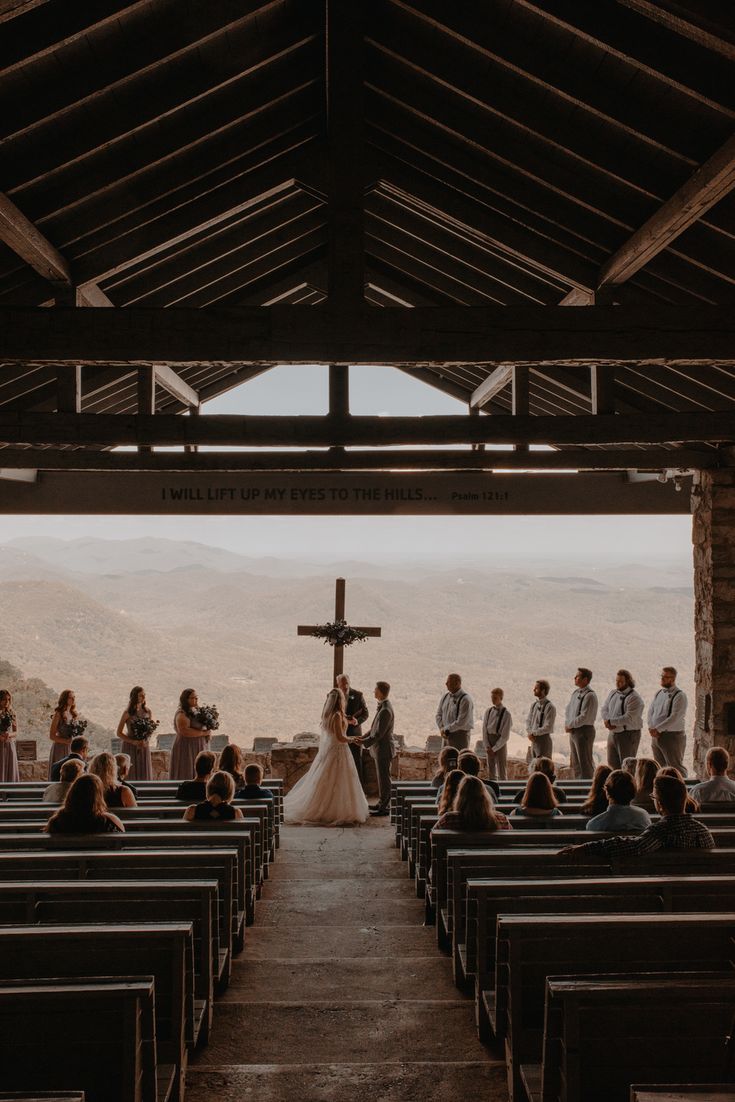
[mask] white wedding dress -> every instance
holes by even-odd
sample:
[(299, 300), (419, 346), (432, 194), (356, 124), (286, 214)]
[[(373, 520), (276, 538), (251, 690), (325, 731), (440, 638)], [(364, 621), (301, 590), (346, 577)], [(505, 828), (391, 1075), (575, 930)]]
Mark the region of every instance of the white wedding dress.
[(334, 733), (322, 725), (318, 752), (308, 771), (284, 798), (284, 822), (294, 825), (315, 825), (342, 826), (363, 823), (369, 819), (369, 807), (361, 785), (349, 746), (346, 742), (340, 742)]

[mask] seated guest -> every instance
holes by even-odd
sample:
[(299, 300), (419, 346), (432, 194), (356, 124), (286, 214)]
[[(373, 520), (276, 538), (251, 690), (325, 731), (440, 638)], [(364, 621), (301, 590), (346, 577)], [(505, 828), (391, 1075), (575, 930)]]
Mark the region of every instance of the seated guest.
[(654, 782), (654, 799), (660, 819), (635, 838), (615, 837), (567, 847), (560, 851), (561, 855), (614, 857), (643, 855), (663, 849), (711, 849), (715, 847), (714, 838), (706, 826), (685, 812), (687, 793), (686, 785), (680, 777), (666, 776), (659, 773)]
[(613, 769), (608, 764), (599, 764), (595, 770), (592, 780), (590, 789), (585, 800), (580, 809), (580, 813), (587, 816), (593, 816), (601, 814), (606, 810), (608, 805), (607, 798), (604, 788), (604, 784)]
[[(534, 758), (531, 764), (532, 771), (541, 772), (547, 776), (551, 784), (554, 795), (558, 804), (566, 802), (567, 798), (566, 792), (560, 787), (556, 785), (556, 778), (554, 764), (552, 759), (547, 757), (542, 756)], [(513, 802), (517, 804), (521, 803), (525, 794), (525, 787), (517, 792), (513, 798)]]
[[(681, 771), (676, 766), (664, 766), (659, 768), (659, 775), (667, 776), (677, 778), (684, 781), (684, 777)], [(698, 801), (694, 799), (688, 789), (685, 804), (685, 812), (688, 814), (696, 813), (700, 808)]]
[(259, 763), (250, 763), (245, 767), (244, 774), (244, 785), (237, 793), (238, 798), (247, 799), (273, 799), (273, 792), (269, 789), (261, 785), (263, 777), (263, 770)]
[(245, 783), (243, 772), (243, 764), (242, 753), (239, 747), (229, 742), (222, 751), (219, 760), (219, 770), (229, 773), (232, 777), (234, 782), (236, 791), (243, 787)]
[(444, 782), (448, 773), (457, 768), (458, 751), (455, 747), (447, 745), (442, 748), (439, 755), (438, 765), (439, 767), (431, 781), (432, 786), (438, 789)]
[(640, 833), (652, 824), (650, 818), (645, 809), (630, 806), (636, 792), (635, 781), (629, 773), (622, 770), (615, 770), (608, 776), (604, 786), (609, 805), (606, 811), (588, 821), (586, 825), (586, 831), (622, 831)]
[(513, 810), (510, 817), (529, 817), (546, 819), (561, 815), (551, 783), (547, 775), (542, 772), (533, 772), (528, 780), (520, 805)]
[(494, 810), (493, 801), (486, 787), (478, 777), (465, 775), (460, 783), (451, 809), (440, 816), (436, 824), (436, 829), (450, 829), (470, 832), (483, 831), (492, 832), (512, 829), (506, 816)]
[(89, 765), (89, 773), (98, 776), (102, 783), (105, 801), (108, 808), (136, 807), (136, 800), (131, 790), (120, 783), (118, 777), (116, 760), (112, 754), (107, 752), (103, 752), (94, 756)]
[(658, 763), (652, 758), (637, 758), (635, 774), (636, 794), (631, 802), (631, 806), (641, 808), (650, 814), (655, 814), (655, 804), (653, 794), (653, 784), (658, 771)]
[(183, 817), (186, 821), (232, 821), (244, 819), (241, 809), (232, 806), (235, 790), (234, 780), (229, 772), (217, 771), (211, 775), (206, 786), (206, 799), (202, 802), (187, 808)]
[(625, 757), (622, 762), (621, 768), (632, 776), (634, 777), (638, 760), (637, 757)]
[[(481, 762), (477, 755), (471, 750), (465, 750), (459, 752), (457, 759), (457, 768), (466, 775), (479, 777), (481, 769)], [(493, 799), (500, 800), (500, 785), (494, 780), (488, 780), (485, 783), (492, 793)], [(441, 799), (442, 785), (440, 785), (437, 794), (436, 802), (438, 806)]]
[(464, 779), (466, 775), (462, 770), (454, 769), (448, 774), (444, 783), (442, 786), (437, 805), (437, 811), (440, 818), (452, 809), (459, 786)]
[(728, 751), (723, 747), (713, 747), (707, 753), (705, 763), (707, 774), (710, 779), (694, 786), (690, 791), (691, 796), (701, 805), (710, 802), (735, 802), (735, 782), (726, 775), (730, 764)]
[(67, 792), (73, 783), (84, 770), (84, 762), (77, 758), (71, 758), (61, 764), (61, 779), (50, 784), (44, 792), (42, 802), (57, 803), (63, 802)]
[(180, 801), (191, 801), (202, 802), (206, 797), (206, 784), (214, 770), (216, 762), (216, 755), (211, 751), (199, 751), (194, 763), (195, 776), (193, 780), (185, 781), (180, 784), (176, 793), (176, 799)]
[(132, 761), (131, 756), (126, 753), (120, 753), (115, 755), (115, 759), (117, 766), (119, 783), (129, 789), (137, 801), (137, 791), (134, 786), (129, 783), (127, 779), (131, 767)]
[(69, 760), (77, 760), (82, 761), (85, 769), (87, 760), (89, 756), (89, 746), (87, 738), (83, 736), (75, 736), (71, 741), (69, 747), (69, 753), (51, 766), (50, 777), (51, 782), (60, 780), (60, 771), (63, 764)]
[(46, 832), (54, 834), (82, 834), (123, 833), (125, 828), (117, 816), (109, 812), (105, 803), (103, 784), (99, 777), (93, 774), (81, 774), (70, 786), (62, 806), (49, 820), (44, 828)]

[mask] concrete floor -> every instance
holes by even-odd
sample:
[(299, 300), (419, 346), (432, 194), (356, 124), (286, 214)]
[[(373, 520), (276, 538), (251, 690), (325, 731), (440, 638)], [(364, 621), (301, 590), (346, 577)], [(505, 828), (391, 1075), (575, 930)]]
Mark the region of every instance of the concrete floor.
[(187, 1079), (187, 1102), (275, 1102), (294, 1098), (302, 1102), (438, 1102), (475, 1097), (491, 1102), (506, 1102), (505, 1067), (475, 1039), (473, 1002), (460, 996), (452, 982), (450, 963), (435, 947), (433, 930), (422, 927), (423, 911), (392, 842), (393, 836), (384, 818), (357, 829), (283, 828), (277, 859), (256, 910), (256, 924), (246, 932), (246, 949), (234, 965), (231, 987), (217, 1004), (210, 1045), (193, 1059)]

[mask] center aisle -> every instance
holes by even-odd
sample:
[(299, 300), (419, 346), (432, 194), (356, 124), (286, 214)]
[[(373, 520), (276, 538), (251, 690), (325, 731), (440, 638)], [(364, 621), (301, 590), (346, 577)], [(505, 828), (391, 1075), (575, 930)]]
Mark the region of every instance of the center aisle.
[(473, 1002), (458, 994), (452, 982), (450, 962), (436, 950), (433, 930), (422, 927), (423, 909), (396, 851), (386, 819), (378, 819), (358, 829), (282, 828), (281, 846), (256, 911), (256, 924), (247, 930), (245, 950), (234, 964), (231, 986), (217, 1004), (209, 1047), (195, 1056), (187, 1078), (187, 1102), (271, 1102), (294, 1099), (304, 1102), (440, 1102), (472, 1096), (491, 1102), (506, 1100), (505, 1064), (490, 1059), (475, 1035)]

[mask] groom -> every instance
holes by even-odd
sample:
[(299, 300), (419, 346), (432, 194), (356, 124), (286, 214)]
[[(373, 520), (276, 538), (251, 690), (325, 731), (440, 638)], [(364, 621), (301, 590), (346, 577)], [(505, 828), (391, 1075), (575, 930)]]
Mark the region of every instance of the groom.
[(369, 748), (376, 765), (379, 790), (379, 801), (376, 807), (369, 809), (372, 816), (389, 816), (391, 778), (390, 773), (391, 761), (397, 752), (393, 736), (394, 728), (394, 710), (389, 700), (390, 684), (384, 681), (378, 681), (375, 686), (374, 695), (377, 702), (377, 709), (368, 735), (363, 738), (363, 745)]

